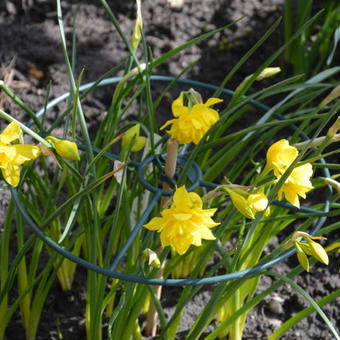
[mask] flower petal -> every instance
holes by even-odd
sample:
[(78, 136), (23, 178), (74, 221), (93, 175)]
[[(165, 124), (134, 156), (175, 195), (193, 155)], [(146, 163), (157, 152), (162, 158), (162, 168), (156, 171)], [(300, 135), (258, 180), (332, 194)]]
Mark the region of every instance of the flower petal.
[(20, 168), (17, 166), (11, 164), (7, 164), (7, 167), (3, 168), (1, 168), (2, 174), (6, 182), (15, 187), (19, 184), (20, 178)]
[(15, 151), (15, 155), (11, 163), (16, 166), (23, 164), (24, 162), (36, 159), (40, 154), (40, 148), (36, 146), (23, 144), (17, 144), (12, 146), (11, 146)]
[(300, 264), (308, 273), (309, 271), (309, 262), (308, 258), (304, 252), (303, 251), (299, 244), (296, 241), (295, 245), (297, 253), (297, 257)]
[(327, 253), (323, 247), (318, 243), (309, 239), (307, 239), (308, 245), (310, 246), (309, 248), (311, 252), (313, 257), (319, 261), (327, 265), (328, 265), (329, 261), (329, 259)]
[(0, 142), (6, 144), (8, 144), (15, 140), (20, 139), (22, 135), (22, 132), (20, 126), (16, 121), (12, 121), (4, 130), (0, 135)]
[(211, 106), (218, 103), (223, 102), (223, 99), (217, 98), (210, 98), (203, 104), (206, 106)]

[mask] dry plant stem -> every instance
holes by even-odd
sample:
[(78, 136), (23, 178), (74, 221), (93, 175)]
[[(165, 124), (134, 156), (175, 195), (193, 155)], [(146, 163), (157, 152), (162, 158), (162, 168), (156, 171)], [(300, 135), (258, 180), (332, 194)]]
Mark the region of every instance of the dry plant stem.
[[(322, 137), (315, 138), (309, 147), (316, 147), (322, 144), (326, 137), (327, 138), (326, 136), (322, 136)], [(296, 148), (300, 150), (310, 143), (310, 140), (309, 140), (295, 144), (294, 145)], [(340, 141), (340, 134), (336, 134), (328, 140), (330, 141), (328, 142), (332, 143)]]
[[(173, 179), (175, 175), (176, 171), (177, 160), (178, 150), (178, 143), (176, 139), (170, 138), (167, 143), (167, 156), (164, 170), (165, 174), (168, 178)], [(163, 185), (163, 189), (165, 190), (169, 190), (171, 189), (168, 183), (164, 182)], [(164, 206), (164, 205), (168, 199), (165, 195), (162, 199), (161, 205)]]
[[(178, 144), (177, 140), (170, 138), (167, 143), (167, 155), (164, 172), (170, 179), (174, 178), (176, 170), (178, 149)], [(157, 323), (158, 319), (155, 305), (151, 299), (149, 309), (147, 314), (146, 331), (146, 336), (155, 336), (157, 333)], [(154, 286), (153, 289), (158, 300), (161, 298), (162, 286)], [(157, 274), (157, 278), (163, 278), (164, 262), (163, 262), (161, 267)], [(167, 197), (162, 197), (161, 204), (163, 207), (169, 198)], [(163, 184), (163, 189), (167, 190), (171, 189), (165, 181)], [(159, 256), (163, 248), (161, 248), (157, 252)]]

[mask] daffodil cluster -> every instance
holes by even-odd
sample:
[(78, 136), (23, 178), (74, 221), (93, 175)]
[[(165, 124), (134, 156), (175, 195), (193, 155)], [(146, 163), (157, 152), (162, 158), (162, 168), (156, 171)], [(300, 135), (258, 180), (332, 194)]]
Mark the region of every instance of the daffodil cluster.
[(10, 123), (0, 135), (0, 167), (3, 177), (7, 183), (13, 186), (18, 186), (20, 179), (20, 165), (28, 161), (36, 159), (40, 154), (40, 149), (38, 146), (23, 144), (12, 144), (13, 142), (20, 141), (23, 139), (21, 128), (17, 122), (14, 121)]
[(200, 246), (202, 242), (202, 239), (209, 240), (214, 240), (215, 238), (210, 229), (220, 224), (215, 222), (210, 218), (213, 216), (217, 209), (202, 209), (203, 205), (202, 200), (198, 194), (192, 192), (188, 192), (184, 186), (183, 186), (175, 190), (173, 198), (173, 202), (170, 208), (166, 209), (161, 212), (161, 217), (155, 217), (148, 223), (144, 227), (150, 230), (157, 230), (160, 234), (161, 243), (163, 247), (168, 246), (172, 247), (181, 255), (185, 253), (189, 249), (190, 245)]
[[(282, 199), (283, 197), (293, 205), (300, 209), (300, 205), (299, 196), (306, 199), (306, 193), (313, 189), (310, 179), (312, 177), (313, 173), (312, 165), (308, 163), (295, 167), (279, 190), (277, 198)], [(290, 145), (286, 139), (282, 139), (270, 146), (267, 152), (267, 169), (273, 170), (275, 177), (279, 180), (296, 158), (298, 155), (298, 150), (294, 147)]]
[(197, 101), (193, 104), (188, 106), (184, 105), (184, 93), (182, 92), (178, 98), (172, 102), (172, 112), (175, 118), (166, 122), (160, 129), (164, 129), (171, 124), (171, 128), (166, 132), (169, 134), (181, 144), (187, 144), (192, 143), (198, 144), (201, 139), (213, 124), (217, 122), (219, 118), (218, 112), (209, 106), (222, 102), (224, 100), (217, 98), (209, 98), (204, 104)]

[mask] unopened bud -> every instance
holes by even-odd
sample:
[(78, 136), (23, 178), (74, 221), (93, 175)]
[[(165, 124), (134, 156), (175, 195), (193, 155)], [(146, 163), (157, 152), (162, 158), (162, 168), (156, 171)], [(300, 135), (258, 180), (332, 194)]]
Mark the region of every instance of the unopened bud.
[(340, 85), (339, 85), (333, 89), (328, 96), (326, 96), (322, 102), (320, 104), (321, 107), (327, 105), (335, 99), (339, 97), (340, 97)]
[(63, 140), (52, 136), (49, 136), (44, 139), (51, 144), (56, 151), (58, 155), (68, 160), (75, 161), (80, 159), (79, 154), (78, 147), (76, 143), (68, 140)]
[(277, 74), (282, 71), (280, 67), (267, 67), (257, 76), (256, 80), (259, 81), (264, 80), (262, 79), (268, 78)]
[(129, 149), (131, 143), (133, 143), (130, 151), (135, 152), (140, 151), (144, 146), (146, 142), (146, 138), (141, 136), (139, 136), (140, 132), (140, 124), (137, 124), (132, 127), (126, 131), (122, 139), (122, 148), (124, 151)]
[(340, 116), (338, 116), (336, 120), (333, 124), (328, 130), (327, 132), (327, 136), (331, 138), (335, 136), (340, 129)]
[(149, 263), (147, 264), (153, 267), (159, 269), (161, 264), (159, 259), (157, 253), (152, 250), (148, 248), (147, 248), (143, 250), (142, 255), (143, 259)]
[(132, 40), (131, 43), (133, 50), (136, 50), (141, 39), (142, 33), (143, 24), (141, 8), (141, 0), (136, 0), (137, 10), (136, 20), (135, 25), (132, 36)]

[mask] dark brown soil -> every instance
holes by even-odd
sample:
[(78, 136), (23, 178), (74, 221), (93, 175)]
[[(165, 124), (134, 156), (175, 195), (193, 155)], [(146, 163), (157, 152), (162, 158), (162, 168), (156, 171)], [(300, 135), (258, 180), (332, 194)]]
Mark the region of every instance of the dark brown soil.
[[(189, 48), (157, 69), (155, 74), (176, 75), (192, 62), (197, 62), (185, 77), (218, 85), (241, 57), (263, 34), (281, 13), (283, 0), (187, 0), (182, 9), (172, 9), (165, 0), (143, 0), (142, 4), (146, 38), (155, 57), (199, 34), (229, 23), (243, 15), (248, 15), (233, 27), (215, 36), (211, 39)], [(55, 2), (46, 0), (2, 0), (0, 4), (0, 78), (9, 81), (10, 87), (35, 111), (43, 106), (48, 84), (52, 84), (51, 99), (68, 91), (68, 80), (61, 47), (56, 15)], [(76, 70), (85, 69), (83, 82), (93, 81), (126, 58), (127, 50), (98, 1), (62, 0), (67, 38), (71, 41), (73, 12), (76, 12), (77, 60)], [(57, 339), (57, 326), (61, 329), (65, 340), (85, 339), (85, 272), (79, 269), (72, 292), (65, 293), (55, 284), (46, 302), (38, 334), (40, 340)], [(264, 301), (250, 314), (243, 339), (264, 339), (283, 322), (308, 304), (291, 287), (285, 286)], [(340, 288), (338, 256), (333, 257), (330, 266), (315, 265), (310, 274), (305, 273), (295, 280), (315, 298), (319, 299)], [(317, 314), (313, 313), (282, 337), (282, 339), (334, 339)], [(275, 34), (238, 72), (227, 86), (232, 89), (247, 75), (251, 74), (280, 44), (280, 34)], [(123, 32), (130, 36), (135, 16), (135, 0), (110, 0), (109, 4), (122, 26)], [(209, 299), (209, 293), (213, 287), (205, 287), (186, 308), (180, 328), (178, 339), (183, 339), (199, 311)], [(111, 101), (112, 88), (105, 88), (92, 94), (86, 102), (85, 111), (89, 112), (93, 125)], [(25, 338), (19, 317), (10, 324), (7, 333), (8, 340), (21, 340)], [(4, 96), (0, 95), (0, 107), (17, 117), (23, 119), (23, 112)], [(173, 312), (177, 294), (174, 288), (165, 288), (164, 293), (168, 316)], [(323, 308), (334, 325), (339, 321), (339, 300)], [(297, 264), (294, 257), (274, 268), (279, 272), (286, 273)], [(264, 277), (260, 286), (261, 291), (272, 282), (272, 278)], [(6, 200), (1, 201), (0, 217), (3, 221)], [(273, 300), (281, 301), (276, 309), (271, 308)], [(57, 112), (51, 112), (49, 119), (54, 120)]]

